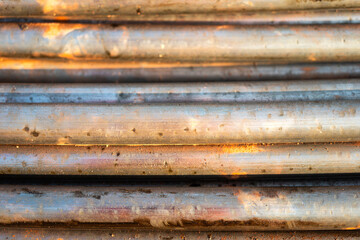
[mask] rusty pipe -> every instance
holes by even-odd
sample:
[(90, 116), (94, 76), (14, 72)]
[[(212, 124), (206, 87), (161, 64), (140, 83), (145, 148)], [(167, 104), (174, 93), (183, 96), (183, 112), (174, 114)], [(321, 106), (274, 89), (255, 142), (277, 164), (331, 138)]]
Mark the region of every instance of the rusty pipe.
[(192, 64), (186, 63), (160, 63), (130, 62), (132, 63), (109, 61), (91, 61), (52, 59), (32, 59), (0, 58), (0, 82), (13, 82), (68, 83), (76, 82), (87, 83), (97, 83), (100, 81), (104, 83), (129, 82), (150, 82), (203, 81), (232, 81), (255, 80), (271, 80), (275, 79), (282, 80), (316, 79), (360, 78), (360, 64), (356, 63), (319, 63), (297, 64), (287, 64), (283, 62), (270, 64), (259, 64), (247, 63), (243, 64), (235, 63)]
[(228, 176), (251, 175), (305, 174), (354, 173), (360, 173), (360, 149), (359, 144), (352, 144), (319, 144), (289, 145), (233, 145), (211, 146), (106, 146), (90, 146), (86, 147), (78, 146), (0, 146), (0, 174), (24, 174), (47, 175), (171, 175), (223, 175)]
[(186, 83), (166, 83), (108, 84), (20, 84), (0, 83), (0, 103), (68, 103), (91, 104), (129, 104), (152, 103), (191, 103), (195, 102), (212, 103), (226, 103), (267, 102), (304, 101), (356, 100), (360, 100), (360, 80), (354, 79), (343, 79), (341, 80), (323, 80), (301, 81), (272, 81), (240, 82)]
[(220, 231), (218, 232), (210, 231), (206, 232), (202, 231), (174, 231), (164, 230), (160, 231), (148, 230), (129, 230), (109, 228), (97, 229), (95, 226), (84, 228), (73, 226), (70, 228), (65, 229), (57, 226), (55, 227), (29, 227), (24, 226), (20, 227), (4, 227), (0, 228), (0, 239), (6, 239), (53, 240), (86, 240), (90, 239), (113, 240), (122, 239), (150, 240), (169, 239), (173, 240), (196, 239), (219, 240), (234, 240), (253, 239), (272, 240), (276, 239), (317, 240), (340, 239), (345, 240), (352, 240), (360, 238), (360, 231), (290, 231), (284, 231), (272, 232), (274, 231), (252, 232), (239, 231), (229, 232)]
[(199, 0), (195, 2), (190, 0), (169, 0), (165, 3), (161, 0), (140, 0), (135, 2), (130, 0), (123, 0), (119, 2), (115, 2), (110, 0), (64, 0), (60, 1), (52, 0), (19, 0), (15, 2), (11, 0), (0, 0), (0, 15), (5, 16), (75, 16), (84, 15), (90, 17), (94, 15), (130, 15), (153, 14), (176, 13), (198, 13), (221, 12), (261, 11), (266, 10), (272, 11), (279, 10), (319, 9), (355, 8), (360, 7), (359, 2), (355, 0), (327, 1), (288, 0), (287, 1), (277, 0), (254, 0), (250, 1), (236, 0), (229, 2), (225, 0)]
[(73, 104), (4, 104), (0, 105), (0, 144), (59, 144), (202, 144), (261, 143), (318, 142), (329, 142), (360, 141), (360, 109), (359, 101), (327, 101), (325, 102), (288, 102), (266, 103), (206, 104), (150, 104), (128, 105), (97, 105), (97, 106)]
[(292, 62), (329, 62), (360, 61), (360, 25), (356, 24), (348, 25), (323, 25), (273, 26), (195, 25), (122, 25), (118, 26), (104, 25), (76, 24), (44, 23), (14, 24), (0, 24), (0, 57), (45, 57), (69, 59), (113, 59), (133, 61), (139, 61), (143, 60), (155, 62), (228, 62), (275, 61), (273, 60)]
[(266, 25), (287, 24), (343, 24), (360, 23), (360, 16), (359, 9), (326, 9), (326, 10), (270, 11), (250, 12), (204, 13), (188, 14), (165, 14), (155, 15), (151, 14), (129, 15), (94, 15), (88, 16), (84, 15), (78, 16), (59, 17), (55, 16), (44, 15), (32, 17), (18, 15), (9, 17), (4, 15), (0, 16), (0, 22), (12, 22), (16, 23), (21, 22), (57, 22), (72, 23), (76, 22), (81, 23), (110, 23), (114, 24), (127, 23), (153, 23), (157, 24), (161, 23), (176, 24), (182, 23), (195, 24), (202, 24), (206, 23), (211, 24), (238, 24), (247, 25), (262, 24)]
[(275, 188), (243, 187), (204, 187), (200, 188), (186, 187), (104, 187), (52, 186), (0, 185), (1, 198), (0, 223), (5, 224), (73, 223), (82, 224), (108, 224), (108, 226), (169, 229), (180, 230), (246, 230), (250, 231), (273, 230), (325, 230), (358, 229), (360, 218), (359, 194), (360, 188), (356, 186), (348, 187), (285, 187)]

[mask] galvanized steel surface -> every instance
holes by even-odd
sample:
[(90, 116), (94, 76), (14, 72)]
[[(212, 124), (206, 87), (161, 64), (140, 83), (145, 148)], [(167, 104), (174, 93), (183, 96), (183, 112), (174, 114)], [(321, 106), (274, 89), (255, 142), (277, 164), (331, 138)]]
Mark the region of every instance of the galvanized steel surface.
[(72, 83), (76, 82), (87, 83), (105, 83), (128, 82), (155, 82), (198, 81), (208, 81), (275, 80), (323, 79), (360, 78), (360, 64), (356, 63), (329, 63), (287, 64), (283, 62), (270, 64), (240, 63), (205, 63), (201, 64), (179, 63), (157, 63), (135, 62), (119, 62), (115, 60), (109, 61), (96, 61), (53, 59), (44, 58), (42, 59), (0, 58), (0, 82), (8, 82), (12, 83), (17, 82), (32, 83), (36, 82), (45, 83)]
[(220, 240), (254, 240), (258, 239), (267, 240), (281, 239), (298, 240), (308, 239), (317, 240), (339, 239), (346, 240), (360, 239), (360, 235), (359, 231), (293, 231), (272, 232), (270, 231), (262, 232), (218, 232), (210, 231), (206, 232), (196, 231), (174, 231), (136, 230), (121, 230), (112, 228), (108, 229), (78, 228), (65, 229), (57, 227), (47, 228), (14, 227), (10, 228), (0, 228), (0, 239), (11, 239), (16, 240), (20, 239), (33, 240), (86, 240), (90, 239), (113, 240), (119, 239), (128, 240), (185, 240), (189, 239)]
[(341, 79), (337, 80), (285, 81), (231, 82), (197, 83), (164, 83), (112, 84), (12, 84), (0, 84), (0, 103), (64, 103), (99, 104), (128, 104), (151, 103), (191, 103), (195, 102), (204, 103), (231, 103), (262, 102), (310, 101), (351, 100), (360, 100), (360, 80), (356, 79)]
[(32, 23), (21, 25), (8, 23), (0, 25), (0, 57), (45, 57), (71, 59), (117, 59), (133, 61), (145, 60), (155, 62), (176, 62), (181, 61), (200, 62), (269, 61), (280, 60), (290, 62), (329, 62), (360, 61), (360, 25), (356, 24), (350, 25), (319, 25), (283, 26), (269, 26), (199, 25), (121, 25), (117, 26), (105, 25), (77, 24), (43, 23)]
[(34, 105), (24, 104), (0, 104), (0, 144), (101, 144), (215, 144), (240, 143), (279, 143), (302, 142), (327, 142), (360, 141), (360, 134), (359, 101), (328, 101), (326, 102), (293, 102), (259, 103), (217, 104), (150, 104), (128, 105), (99, 105), (95, 107), (86, 105), (72, 104), (38, 104)]
[(31, 186), (1, 185), (0, 190), (1, 196), (0, 223), (4, 224), (27, 223), (70, 223), (74, 222), (79, 224), (94, 223), (100, 223), (126, 227), (148, 227), (164, 229), (203, 230), (314, 230), (357, 229), (359, 225), (360, 208), (358, 199), (360, 187), (320, 187), (258, 188), (254, 187), (246, 188), (237, 187), (197, 188), (152, 187), (148, 188), (126, 187), (91, 187)]
[[(360, 23), (360, 16), (358, 8), (354, 9), (339, 9), (288, 11), (267, 11), (245, 12), (235, 12), (197, 13), (193, 13), (181, 14), (177, 13), (167, 14), (162, 14), (118, 15), (106, 15), (80, 16), (58, 17), (49, 15), (31, 16), (0, 16), (0, 22), (8, 23), (11, 22), (15, 23), (22, 22), (30, 23), (33, 22), (38, 22), (89, 23), (95, 24), (99, 23), (116, 24), (150, 23), (155, 24), (163, 23), (172, 24), (186, 23), (191, 24), (237, 24), (248, 25), (261, 24), (266, 25), (289, 24), (349, 24)], [(27, 24), (20, 24), (24, 27)]]
[[(4, 231), (0, 231), (0, 238), (12, 236), (50, 239), (60, 235), (53, 230), (28, 230), (25, 234), (22, 227), (61, 226), (63, 236), (71, 239), (80, 234), (80, 239), (115, 237), (115, 233), (130, 238), (162, 238), (158, 233), (144, 232), (137, 236), (123, 229), (193, 230), (198, 231), (356, 230), (360, 228), (359, 181), (356, 177), (360, 170), (360, 80), (360, 27), (359, 2), (352, 0), (235, 0), (231, 2), (223, 0), (167, 0), (114, 1), (106, 0), (0, 0), (0, 166), (0, 224)], [(326, 239), (331, 236), (350, 239), (359, 238), (358, 233), (335, 232), (323, 234), (319, 232), (291, 236), (287, 233), (215, 233), (214, 238), (265, 238), (292, 237)], [(206, 237), (213, 240), (213, 235), (191, 232), (186, 237)], [(321, 181), (334, 173), (349, 177)], [(35, 82), (60, 84), (16, 84), (16, 82), (30, 83)], [(84, 229), (92, 229), (94, 236), (89, 232), (83, 233)], [(68, 231), (76, 225), (78, 229)]]
[(143, 176), (168, 175), (184, 175), (229, 176), (233, 178), (246, 175), (291, 174), (360, 173), (360, 144), (316, 144), (294, 145), (233, 145), (211, 146), (134, 146), (130, 147), (120, 146), (115, 147), (95, 146), (82, 147), (76, 146), (0, 146), (0, 174), (25, 174), (48, 175), (127, 175), (132, 176), (139, 175)]
[(161, 0), (140, 0), (135, 2), (130, 0), (123, 0), (116, 2), (109, 0), (64, 0), (60, 1), (56, 0), (20, 0), (16, 1), (8, 0), (0, 0), (0, 15), (5, 16), (60, 16), (77, 16), (81, 15), (91, 17), (95, 15), (129, 15), (152, 14), (181, 13), (197, 13), (220, 12), (262, 11), (267, 10), (271, 11), (278, 10), (320, 9), (337, 8), (356, 8), (360, 7), (359, 1), (353, 0), (335, 0), (319, 1), (297, 0), (253, 0), (249, 1), (239, 0), (234, 0), (230, 2), (225, 0), (201, 0), (197, 1), (187, 0), (168, 0), (165, 2)]

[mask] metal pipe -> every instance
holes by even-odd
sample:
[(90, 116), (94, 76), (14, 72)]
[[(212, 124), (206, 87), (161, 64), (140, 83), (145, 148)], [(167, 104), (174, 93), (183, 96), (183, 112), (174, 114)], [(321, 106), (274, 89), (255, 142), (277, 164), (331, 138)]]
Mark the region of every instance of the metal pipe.
[(213, 175), (238, 176), (242, 175), (297, 174), (360, 173), (360, 149), (359, 144), (308, 144), (304, 145), (236, 145), (208, 146), (113, 146), (106, 147), (94, 146), (83, 147), (76, 146), (0, 146), (0, 174), (24, 174), (47, 175), (171, 175)]
[(48, 0), (19, 0), (15, 2), (11, 0), (0, 0), (0, 15), (7, 16), (76, 16), (83, 15), (87, 16), (100, 15), (129, 15), (152, 14), (177, 13), (196, 13), (257, 11), (270, 10), (268, 11), (283, 10), (314, 9), (345, 8), (360, 7), (358, 0), (326, 1), (290, 0), (252, 0), (247, 2), (242, 0), (234, 0), (230, 3), (225, 0), (199, 0), (195, 2), (191, 0), (168, 0), (165, 5), (162, 0), (140, 0), (135, 2), (130, 0), (123, 0), (119, 2), (115, 2), (110, 0), (64, 0), (60, 1)]
[(187, 187), (112, 187), (42, 186), (0, 185), (0, 192), (0, 224), (37, 224), (41, 223), (86, 224), (108, 224), (108, 226), (169, 229), (186, 230), (246, 230), (250, 231), (273, 230), (326, 230), (355, 229), (359, 228), (360, 213), (359, 196), (360, 187), (283, 187), (279, 188), (235, 187), (205, 187), (199, 188)]
[(126, 105), (99, 105), (95, 106), (73, 104), (69, 105), (53, 104), (4, 104), (0, 105), (0, 144), (56, 144), (60, 145), (67, 144), (209, 144), (254, 143), (324, 142), (360, 141), (360, 101), (328, 101), (326, 102), (297, 102), (222, 104), (170, 104)]
[(0, 25), (0, 57), (45, 57), (71, 59), (118, 59), (132, 61), (139, 61), (144, 60), (156, 62), (228, 62), (275, 61), (273, 60), (292, 62), (329, 62), (360, 61), (360, 25), (356, 24), (348, 25), (328, 25), (272, 26), (196, 25), (126, 25), (114, 26), (108, 25), (41, 23), (32, 23), (21, 25), (9, 23)]
[(359, 9), (327, 9), (325, 10), (278, 11), (242, 12), (212, 13), (180, 14), (165, 14), (155, 15), (151, 14), (131, 15), (104, 15), (76, 16), (60, 17), (44, 15), (33, 17), (26, 17), (17, 15), (9, 17), (4, 15), (0, 16), (0, 22), (10, 23), (11, 22), (15, 23), (24, 22), (40, 22), (89, 23), (97, 24), (102, 23), (120, 24), (123, 23), (152, 23), (157, 24), (162, 23), (177, 24), (181, 23), (202, 24), (206, 23), (211, 24), (238, 24), (247, 25), (262, 24), (266, 25), (287, 24), (343, 24), (360, 23), (360, 16)]
[(253, 80), (271, 80), (275, 79), (282, 80), (307, 79), (328, 79), (351, 78), (360, 78), (360, 64), (356, 63), (329, 63), (291, 64), (281, 63), (275, 64), (231, 63), (195, 64), (177, 63), (175, 64), (134, 62), (128, 63), (124, 62), (106, 61), (91, 61), (51, 59), (34, 59), (0, 58), (0, 82), (41, 82), (39, 83), (66, 82), (99, 83), (99, 81), (104, 83), (127, 82), (155, 82), (198, 81), (230, 81)]
[(58, 227), (51, 227), (46, 228), (42, 227), (27, 227), (4, 227), (0, 228), (0, 238), (5, 239), (56, 240), (85, 240), (92, 239), (111, 240), (122, 239), (151, 240), (167, 239), (176, 240), (196, 239), (215, 240), (234, 240), (253, 239), (272, 240), (276, 239), (317, 240), (340, 239), (345, 240), (352, 240), (360, 238), (360, 231), (302, 231), (292, 232), (285, 231), (273, 232), (269, 231), (263, 232), (217, 232), (211, 231), (207, 232), (193, 231), (171, 231), (165, 230), (161, 231), (147, 230), (124, 230), (113, 228), (97, 229), (96, 226), (85, 228), (79, 228), (75, 226), (66, 229)]
[(308, 101), (352, 100), (360, 100), (360, 80), (355, 79), (345, 80), (324, 80), (302, 81), (270, 81), (248, 82), (229, 82), (199, 83), (172, 83), (112, 84), (20, 84), (0, 83), (0, 103), (67, 103), (90, 104), (129, 104), (152, 103), (193, 103), (197, 102), (208, 103), (231, 103), (262, 102)]

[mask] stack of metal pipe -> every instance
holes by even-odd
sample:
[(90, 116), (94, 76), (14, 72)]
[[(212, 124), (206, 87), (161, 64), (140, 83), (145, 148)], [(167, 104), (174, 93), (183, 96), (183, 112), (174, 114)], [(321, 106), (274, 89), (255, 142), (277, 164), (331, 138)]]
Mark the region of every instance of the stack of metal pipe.
[(180, 0), (0, 0), (0, 239), (258, 239), (360, 239), (360, 126), (360, 2), (355, 0)]

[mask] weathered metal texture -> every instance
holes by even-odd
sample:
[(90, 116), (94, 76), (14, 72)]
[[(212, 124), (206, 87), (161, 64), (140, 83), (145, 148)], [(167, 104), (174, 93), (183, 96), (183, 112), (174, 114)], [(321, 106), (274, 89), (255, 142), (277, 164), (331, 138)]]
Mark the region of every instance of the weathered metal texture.
[(0, 16), (0, 22), (12, 22), (16, 23), (23, 22), (60, 22), (72, 23), (76, 22), (81, 23), (110, 23), (114, 24), (119, 23), (152, 23), (156, 24), (163, 23), (174, 24), (183, 23), (202, 24), (206, 23), (213, 24), (246, 24), (250, 25), (257, 24), (272, 24), (270, 25), (279, 24), (343, 24), (360, 23), (360, 16), (359, 9), (328, 9), (324, 10), (280, 11), (240, 12), (214, 13), (178, 14), (165, 14), (155, 15), (151, 14), (129, 15), (98, 15), (58, 17), (46, 15), (32, 17), (16, 16)]
[(217, 240), (254, 240), (258, 239), (267, 240), (281, 239), (298, 240), (325, 240), (334, 239), (349, 240), (360, 239), (360, 231), (294, 231), (290, 232), (286, 231), (273, 232), (269, 231), (263, 232), (217, 232), (211, 231), (207, 232), (193, 231), (169, 231), (139, 230), (121, 230), (112, 228), (110, 229), (94, 229), (92, 228), (80, 229), (72, 227), (72, 229), (54, 228), (41, 228), (20, 227), (16, 228), (0, 228), (0, 239), (11, 239), (16, 240), (20, 239), (33, 240), (86, 240), (90, 239), (113, 240), (119, 239), (134, 240), (184, 240), (188, 239)]
[(267, 102), (304, 101), (356, 100), (360, 100), (360, 80), (356, 79), (346, 79), (342, 80), (324, 80), (302, 81), (282, 81), (230, 82), (198, 83), (166, 83), (109, 84), (14, 84), (6, 83), (0, 84), (0, 103), (64, 103), (99, 104), (129, 104), (152, 103), (192, 103), (196, 102), (207, 103), (226, 103)]
[(360, 101), (328, 101), (326, 102), (289, 102), (267, 103), (207, 104), (150, 104), (128, 105), (97, 105), (97, 106), (73, 104), (4, 104), (0, 105), (0, 144), (109, 144), (219, 144), (242, 143), (279, 143), (302, 142), (329, 142), (360, 141)]
[(360, 78), (360, 64), (356, 63), (337, 63), (287, 64), (283, 63), (277, 64), (256, 64), (250, 63), (244, 64), (234, 63), (194, 64), (178, 63), (174, 64), (135, 62), (128, 63), (111, 61), (91, 61), (52, 59), (34, 59), (0, 58), (0, 82), (39, 82), (43, 83), (50, 82), (56, 82), (69, 83), (73, 82), (100, 83), (131, 82), (154, 82), (199, 81), (229, 81), (252, 80), (268, 80), (321, 79)]
[(10, 23), (0, 25), (0, 56), (7, 57), (48, 57), (70, 59), (114, 59), (134, 61), (146, 60), (156, 62), (201, 62), (268, 61), (281, 60), (289, 62), (325, 62), (360, 61), (360, 25), (356, 24), (348, 25), (331, 25), (267, 26), (201, 25), (121, 25), (117, 26), (105, 25), (45, 23), (34, 23), (22, 25)]
[(117, 2), (110, 0), (102, 0), (100, 1), (94, 0), (20, 0), (16, 1), (8, 0), (0, 0), (0, 15), (7, 16), (74, 16), (83, 15), (87, 16), (100, 15), (129, 15), (152, 14), (177, 13), (189, 13), (228, 12), (270, 10), (270, 11), (279, 10), (317, 9), (332, 8), (355, 8), (360, 6), (358, 0), (342, 0), (320, 1), (294, 0), (254, 0), (250, 1), (236, 0), (229, 2), (225, 0), (201, 0), (197, 1), (187, 0), (169, 0), (165, 3), (161, 0), (142, 0), (138, 1), (124, 0)]
[(14, 224), (23, 223), (30, 224), (49, 223), (107, 224), (122, 227), (139, 227), (186, 230), (256, 230), (323, 230), (358, 229), (360, 220), (359, 187), (306, 187), (260, 188), (252, 187), (248, 188), (234, 187), (201, 188), (173, 187), (91, 187), (31, 186), (1, 185), (0, 190), (1, 195), (0, 224)]
[(89, 147), (61, 146), (0, 146), (0, 174), (25, 174), (48, 175), (170, 175), (222, 175), (234, 177), (241, 175), (294, 174), (360, 173), (360, 144), (307, 144), (305, 145), (236, 145), (210, 146), (131, 146), (107, 147), (93, 146)]

